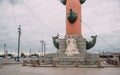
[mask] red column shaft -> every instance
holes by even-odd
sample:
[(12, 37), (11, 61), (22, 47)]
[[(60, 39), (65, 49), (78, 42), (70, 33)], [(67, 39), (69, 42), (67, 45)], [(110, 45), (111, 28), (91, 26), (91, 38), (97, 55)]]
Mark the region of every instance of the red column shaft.
[(81, 20), (80, 22), (81, 18), (81, 5), (79, 1), (80, 0), (67, 0), (66, 7), (66, 16), (69, 12), (71, 8), (75, 13), (79, 14), (78, 15), (78, 19), (73, 23), (70, 23), (67, 19), (66, 17), (66, 34), (73, 34), (82, 35), (81, 28)]

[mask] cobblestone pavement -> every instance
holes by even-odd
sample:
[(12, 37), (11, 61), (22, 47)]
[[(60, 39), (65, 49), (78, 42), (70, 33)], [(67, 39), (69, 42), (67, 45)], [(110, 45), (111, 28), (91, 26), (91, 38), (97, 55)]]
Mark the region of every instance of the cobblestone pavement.
[(2, 66), (0, 69), (0, 75), (120, 75), (120, 67), (114, 67), (110, 68), (112, 67), (100, 68), (73, 68), (59, 67), (33, 67), (25, 66), (21, 66), (21, 64), (17, 64), (15, 65), (10, 65)]

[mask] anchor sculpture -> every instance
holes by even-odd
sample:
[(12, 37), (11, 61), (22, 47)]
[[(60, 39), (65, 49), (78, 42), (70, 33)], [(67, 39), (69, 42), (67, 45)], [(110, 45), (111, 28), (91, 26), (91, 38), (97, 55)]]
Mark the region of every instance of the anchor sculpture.
[(86, 41), (86, 50), (88, 50), (95, 46), (97, 37), (97, 35), (95, 36), (91, 36), (92, 40), (93, 41)]
[(59, 35), (55, 36), (52, 37), (54, 46), (58, 49), (59, 49), (59, 42), (57, 40), (59, 39)]
[(73, 23), (77, 20), (78, 16), (77, 18), (77, 13), (75, 13), (71, 8), (67, 16), (67, 18), (70, 23)]

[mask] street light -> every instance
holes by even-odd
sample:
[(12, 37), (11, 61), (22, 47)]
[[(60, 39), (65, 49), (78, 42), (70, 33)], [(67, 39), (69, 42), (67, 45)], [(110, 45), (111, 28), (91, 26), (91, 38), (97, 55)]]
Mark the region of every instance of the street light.
[(46, 44), (44, 40), (42, 40), (44, 39), (40, 40), (41, 46), (41, 51), (42, 49), (41, 54), (43, 57), (45, 54), (45, 50)]
[(6, 44), (4, 44), (4, 54), (6, 57)]
[(44, 39), (40, 40), (41, 46), (41, 51), (42, 49), (41, 53), (42, 51), (41, 55), (43, 56), (43, 46), (44, 40), (42, 40)]
[(32, 51), (31, 47), (29, 51), (29, 56), (31, 56), (31, 49)]

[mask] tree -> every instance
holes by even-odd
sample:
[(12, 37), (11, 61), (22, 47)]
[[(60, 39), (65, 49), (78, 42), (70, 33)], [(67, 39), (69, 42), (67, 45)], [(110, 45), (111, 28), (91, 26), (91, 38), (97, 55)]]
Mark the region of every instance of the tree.
[(30, 56), (34, 56), (39, 57), (39, 55), (35, 53), (30, 55)]
[(21, 56), (21, 57), (25, 58), (26, 57), (24, 53), (22, 51)]
[(0, 55), (0, 57), (3, 57), (4, 59), (5, 55)]
[(13, 55), (9, 53), (8, 55), (7, 53), (7, 56), (13, 58)]

